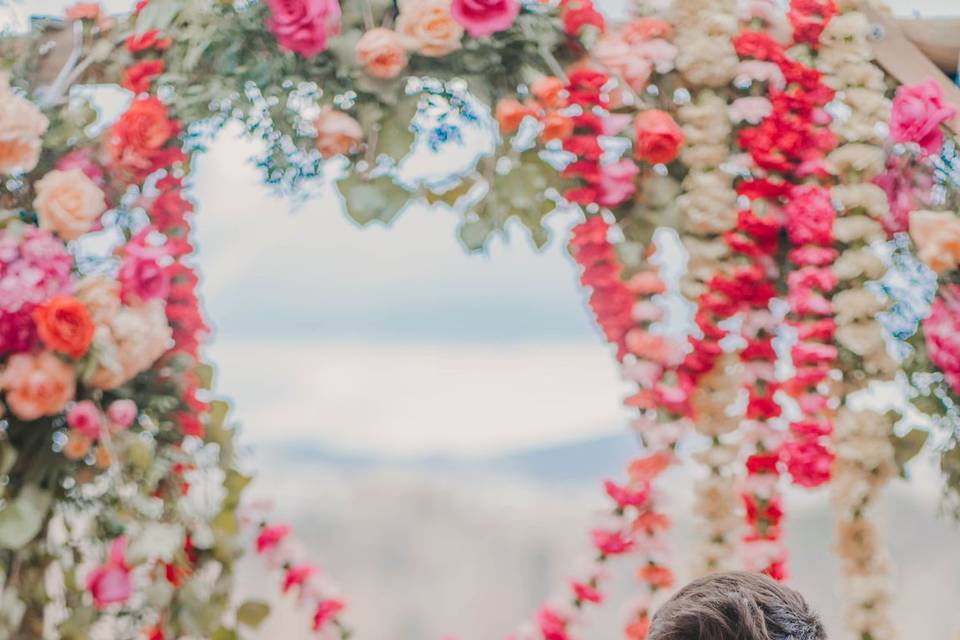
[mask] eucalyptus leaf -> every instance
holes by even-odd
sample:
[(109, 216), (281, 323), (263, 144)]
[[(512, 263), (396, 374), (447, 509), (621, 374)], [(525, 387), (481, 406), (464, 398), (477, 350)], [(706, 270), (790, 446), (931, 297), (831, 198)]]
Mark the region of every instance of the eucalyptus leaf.
[(249, 601), (244, 603), (238, 608), (236, 616), (238, 622), (244, 625), (255, 629), (259, 627), (270, 614), (270, 607), (267, 603), (260, 601)]
[(151, 0), (142, 10), (138, 16), (135, 27), (135, 33), (143, 33), (155, 29), (162, 31), (166, 30), (173, 22), (177, 15), (186, 5), (186, 0)]
[(39, 488), (35, 485), (27, 485), (22, 489), (17, 497), (8, 503), (0, 512), (0, 548), (15, 550), (21, 549), (34, 539), (41, 531), (52, 502), (52, 494)]
[(410, 193), (398, 185), (388, 176), (382, 176), (369, 180), (354, 173), (336, 184), (343, 198), (347, 212), (358, 224), (367, 225), (375, 221), (389, 224), (406, 205), (410, 197)]

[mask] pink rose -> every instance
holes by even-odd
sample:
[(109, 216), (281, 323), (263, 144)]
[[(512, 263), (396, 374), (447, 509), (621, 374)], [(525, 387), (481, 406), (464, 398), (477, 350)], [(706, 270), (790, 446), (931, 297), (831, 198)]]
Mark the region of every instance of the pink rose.
[(918, 144), (925, 154), (937, 153), (943, 142), (943, 133), (939, 126), (956, 116), (957, 110), (951, 105), (945, 102), (941, 86), (933, 79), (916, 85), (903, 85), (898, 88), (893, 104), (890, 125), (891, 138), (896, 142)]
[(107, 417), (112, 425), (121, 429), (125, 429), (130, 427), (136, 419), (138, 412), (137, 404), (133, 400), (125, 399), (120, 399), (111, 403), (107, 410)]
[(476, 38), (488, 37), (494, 33), (509, 29), (515, 21), (520, 11), (520, 0), (452, 0), (451, 15), (457, 22), (463, 26), (469, 35)]
[(338, 0), (265, 0), (271, 15), (267, 22), (267, 26), (276, 37), (281, 47), (307, 58), (316, 56), (326, 50), (328, 38), (339, 33), (340, 27), (341, 10)]
[(380, 79), (393, 79), (400, 75), (408, 63), (408, 55), (400, 40), (399, 36), (392, 30), (384, 28), (375, 28), (365, 32), (355, 46), (355, 58), (357, 63), (364, 68), (365, 72), (372, 77)]
[(929, 317), (923, 323), (924, 335), (928, 354), (932, 362), (939, 368), (954, 391), (960, 394), (960, 285), (949, 285), (942, 288), (938, 297), (934, 300)]
[(89, 147), (73, 150), (60, 158), (55, 165), (55, 169), (61, 171), (68, 171), (72, 169), (78, 169), (98, 186), (102, 189), (105, 185), (105, 175), (102, 166), (96, 161), (93, 150)]
[(605, 207), (615, 207), (625, 202), (635, 194), (636, 188), (635, 178), (639, 173), (639, 168), (630, 159), (622, 159), (615, 163), (600, 166), (600, 178), (598, 186), (598, 192), (597, 203)]
[(125, 537), (119, 537), (113, 541), (106, 562), (92, 571), (87, 578), (87, 587), (93, 597), (96, 608), (102, 610), (112, 604), (126, 602), (132, 594), (133, 587), (129, 568), (126, 563), (125, 552), (127, 542)]
[(45, 416), (52, 416), (60, 413), (75, 394), (76, 378), (74, 369), (50, 352), (45, 351), (37, 353), (19, 353), (10, 357), (5, 368), (0, 376), (0, 390), (4, 391), (6, 403), (15, 416), (26, 421), (33, 421)]
[(170, 286), (170, 278), (168, 273), (158, 262), (155, 257), (136, 254), (126, 255), (121, 265), (118, 275), (122, 288), (122, 296), (125, 301), (138, 302), (146, 302), (157, 299), (166, 299)]
[(102, 420), (100, 412), (98, 408), (92, 401), (85, 400), (76, 404), (67, 414), (67, 422), (70, 429), (91, 440), (96, 440), (101, 436)]

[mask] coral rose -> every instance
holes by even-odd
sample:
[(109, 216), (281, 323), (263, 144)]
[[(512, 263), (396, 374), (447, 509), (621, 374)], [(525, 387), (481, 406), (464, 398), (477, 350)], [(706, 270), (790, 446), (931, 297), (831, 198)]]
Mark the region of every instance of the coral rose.
[(956, 268), (960, 262), (960, 217), (951, 212), (917, 211), (910, 214), (910, 234), (918, 249), (918, 257), (935, 272), (942, 273)]
[(37, 307), (33, 313), (40, 339), (50, 349), (78, 359), (86, 353), (92, 341), (95, 329), (95, 325), (87, 308), (78, 299), (68, 296), (57, 296)]
[(407, 53), (401, 42), (399, 37), (394, 31), (384, 28), (375, 28), (365, 32), (355, 46), (355, 57), (357, 64), (363, 67), (366, 73), (372, 77), (380, 79), (392, 79), (397, 77), (406, 67), (408, 63)]
[(314, 122), (316, 133), (316, 147), (324, 159), (328, 159), (338, 155), (344, 155), (358, 152), (361, 148), (364, 135), (361, 125), (351, 116), (327, 105)]
[(676, 159), (685, 140), (685, 134), (668, 113), (658, 110), (647, 110), (638, 114), (634, 121), (636, 140), (634, 153), (638, 160), (645, 160), (654, 164), (667, 163)]
[(47, 350), (39, 353), (19, 353), (10, 357), (4, 370), (0, 375), (0, 390), (5, 391), (5, 402), (15, 416), (26, 421), (33, 421), (45, 416), (52, 416), (61, 412), (69, 401), (73, 399), (76, 389), (76, 379), (74, 369)]
[(66, 240), (74, 240), (90, 230), (96, 221), (106, 209), (105, 193), (80, 169), (53, 170), (36, 183), (36, 197), (33, 204), (37, 213), (40, 227), (54, 232)]
[(163, 60), (159, 59), (145, 60), (136, 63), (126, 69), (123, 74), (121, 84), (124, 88), (136, 94), (143, 93), (149, 91), (151, 83), (165, 71), (165, 64)]
[(38, 108), (26, 99), (11, 92), (6, 77), (0, 78), (0, 174), (6, 175), (19, 172), (29, 172), (35, 168), (39, 160), (41, 148), (41, 139), (49, 125), (49, 121)]
[(495, 108), (495, 117), (499, 125), (500, 131), (505, 134), (511, 134), (517, 131), (520, 127), (523, 120), (529, 115), (533, 115), (533, 111), (528, 107), (524, 105), (514, 98), (505, 98), (498, 101)]
[(957, 110), (945, 101), (942, 89), (936, 81), (932, 79), (916, 85), (904, 85), (899, 87), (893, 102), (890, 123), (890, 133), (893, 141), (903, 143), (914, 143), (920, 146), (925, 154), (937, 153), (943, 142), (943, 131), (939, 128), (942, 124), (956, 116)]
[(340, 27), (341, 10), (338, 0), (266, 0), (266, 4), (271, 14), (267, 22), (267, 27), (277, 38), (278, 44), (283, 48), (308, 58), (318, 55), (327, 49), (329, 38), (339, 33)]
[(136, 176), (143, 177), (184, 157), (179, 149), (167, 147), (172, 138), (178, 134), (180, 130), (178, 123), (170, 119), (167, 107), (155, 97), (136, 99), (113, 126), (107, 138), (106, 144), (109, 157), (115, 167), (132, 173)]
[(509, 29), (513, 24), (519, 14), (520, 8), (520, 0), (452, 0), (451, 14), (456, 21), (466, 29), (467, 33), (473, 37), (478, 38), (487, 37), (495, 33)]
[(408, 48), (426, 57), (441, 57), (460, 49), (464, 30), (451, 14), (450, 0), (400, 0), (399, 5), (400, 12), (397, 19), (396, 30)]
[(573, 134), (574, 128), (574, 122), (572, 118), (557, 113), (553, 113), (546, 116), (543, 121), (543, 130), (541, 134), (541, 138), (544, 142), (548, 142), (552, 140), (561, 140), (567, 138)]
[(531, 93), (535, 100), (548, 109), (552, 109), (559, 108), (562, 104), (563, 100), (564, 84), (560, 79), (552, 76), (546, 76), (538, 79), (533, 82), (530, 87)]

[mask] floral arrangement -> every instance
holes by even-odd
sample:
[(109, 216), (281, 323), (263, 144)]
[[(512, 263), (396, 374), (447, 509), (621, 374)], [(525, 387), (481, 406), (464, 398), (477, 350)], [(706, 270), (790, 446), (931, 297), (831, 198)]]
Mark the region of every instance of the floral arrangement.
[[(622, 625), (629, 640), (644, 640), (657, 601), (684, 571), (670, 554), (670, 515), (660, 487), (687, 449), (697, 464), (695, 510), (704, 532), (692, 572), (745, 568), (787, 580), (785, 478), (802, 487), (831, 486), (849, 626), (862, 640), (894, 638), (890, 565), (870, 510), (881, 490), (935, 435), (950, 506), (960, 503), (960, 223), (955, 156), (941, 126), (957, 115), (935, 82), (892, 89), (872, 58), (869, 23), (852, 0), (793, 0), (785, 13), (774, 0), (675, 0), (665, 12), (641, 2), (624, 22), (611, 22), (588, 0), (269, 0), (241, 3), (142, 0), (128, 17), (107, 16), (95, 3), (79, 3), (67, 12), (74, 55), (53, 65), (44, 24), (28, 37), (0, 39), (0, 202), (0, 633), (7, 637), (212, 637), (220, 640), (250, 636), (270, 611), (263, 602), (233, 602), (230, 567), (245, 549), (243, 528), (254, 529), (250, 545), (278, 574), (278, 586), (310, 606), (309, 626), (322, 636), (346, 638), (345, 600), (304, 553), (287, 526), (238, 510), (248, 479), (237, 467), (227, 405), (212, 394), (212, 370), (200, 357), (206, 333), (192, 260), (189, 164), (209, 134), (234, 121), (266, 144), (258, 163), (266, 184), (291, 193), (337, 159), (345, 171), (337, 184), (350, 216), (359, 223), (391, 222), (412, 199), (444, 204), (461, 218), (460, 238), (469, 250), (482, 250), (491, 234), (518, 219), (539, 246), (550, 240), (541, 220), (558, 207), (577, 206), (584, 216), (567, 241), (598, 326), (634, 390), (626, 399), (642, 450), (624, 481), (604, 484), (611, 511), (589, 534), (597, 560), (514, 634), (517, 639), (569, 640), (580, 632), (580, 610), (605, 599), (604, 564), (628, 555), (637, 562), (637, 596)], [(487, 106), (499, 131), (494, 149), (467, 171), (439, 183), (408, 184), (398, 177), (405, 155), (423, 141), (439, 153)], [(931, 427), (905, 429), (896, 416), (862, 408), (863, 394), (900, 373), (914, 405), (930, 418)], [(117, 83), (131, 94), (122, 116), (106, 125), (70, 87), (93, 81)], [(688, 261), (678, 283), (668, 279), (654, 233), (664, 227), (678, 234)], [(890, 280), (905, 263), (929, 282), (930, 300), (899, 298)], [(694, 310), (691, 327), (671, 331), (664, 302), (679, 295)]]

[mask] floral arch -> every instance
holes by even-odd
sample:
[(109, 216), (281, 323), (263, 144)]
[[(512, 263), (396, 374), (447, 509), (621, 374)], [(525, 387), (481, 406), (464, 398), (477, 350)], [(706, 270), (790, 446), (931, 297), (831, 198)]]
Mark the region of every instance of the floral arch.
[[(874, 6), (852, 0), (794, 0), (784, 13), (773, 0), (675, 0), (665, 8), (638, 1), (630, 18), (610, 24), (589, 0), (269, 0), (258, 2), (141, 0), (128, 18), (108, 17), (93, 3), (75, 4), (64, 19), (38, 20), (31, 35), (0, 40), (6, 77), (0, 89), (0, 407), (0, 636), (12, 638), (236, 638), (249, 636), (269, 612), (264, 603), (231, 601), (231, 565), (243, 552), (243, 525), (255, 528), (255, 549), (277, 566), (283, 587), (311, 600), (314, 630), (347, 638), (345, 601), (290, 544), (290, 530), (238, 509), (248, 478), (237, 469), (227, 404), (217, 399), (199, 349), (206, 334), (191, 257), (189, 165), (210, 132), (235, 121), (266, 144), (258, 163), (266, 183), (291, 194), (338, 156), (350, 164), (337, 186), (354, 221), (388, 223), (414, 198), (444, 204), (462, 218), (461, 240), (474, 251), (511, 218), (524, 224), (538, 243), (546, 240), (542, 219), (557, 207), (578, 205), (584, 216), (568, 242), (599, 326), (636, 391), (627, 399), (643, 448), (620, 480), (605, 483), (613, 520), (590, 533), (598, 565), (631, 553), (643, 596), (623, 625), (628, 639), (645, 639), (656, 599), (676, 581), (663, 544), (671, 526), (656, 481), (690, 440), (699, 469), (695, 505), (702, 527), (701, 572), (742, 567), (786, 579), (784, 482), (813, 487), (830, 484), (850, 630), (861, 640), (892, 639), (890, 564), (870, 508), (879, 493), (929, 441), (941, 460), (946, 504), (956, 513), (960, 478), (956, 397), (960, 389), (960, 222), (956, 210), (955, 144), (944, 135), (956, 122), (956, 91)], [(406, 184), (397, 171), (413, 143), (441, 147), (479, 115), (490, 104), (500, 131), (495, 151), (442, 184)], [(603, 599), (600, 572), (575, 577), (560, 604), (545, 604), (514, 637), (562, 640), (577, 635), (577, 611)], [(689, 256), (680, 285), (665, 284), (651, 237), (659, 226), (676, 229)], [(104, 127), (76, 84), (118, 83), (132, 94), (124, 114)], [(663, 300), (680, 294), (696, 307), (695, 325), (681, 342), (663, 332)], [(871, 410), (869, 396), (880, 385), (898, 390), (925, 419)], [(210, 481), (220, 488), (215, 506), (191, 499), (191, 486)], [(902, 80), (916, 68), (935, 80), (901, 86), (875, 63), (876, 55)], [(91, 252), (82, 240), (92, 234), (113, 234), (111, 251)]]

